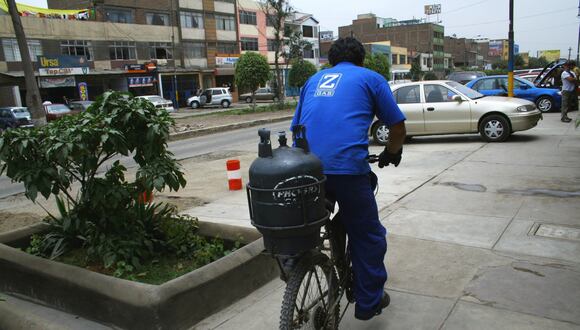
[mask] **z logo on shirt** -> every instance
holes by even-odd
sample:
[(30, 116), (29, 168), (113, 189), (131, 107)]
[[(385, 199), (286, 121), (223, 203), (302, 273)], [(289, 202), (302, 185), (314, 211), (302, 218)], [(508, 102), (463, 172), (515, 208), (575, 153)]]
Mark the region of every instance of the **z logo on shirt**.
[(333, 96), (341, 78), (342, 77), (342, 73), (328, 73), (323, 75), (318, 84), (314, 96), (316, 97), (320, 96), (325, 97), (331, 97)]

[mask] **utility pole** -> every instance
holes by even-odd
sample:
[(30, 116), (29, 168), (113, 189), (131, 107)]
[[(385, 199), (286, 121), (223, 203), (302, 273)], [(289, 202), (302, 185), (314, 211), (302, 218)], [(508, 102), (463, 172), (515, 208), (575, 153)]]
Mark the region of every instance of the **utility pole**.
[(26, 38), (20, 17), (16, 5), (15, 0), (7, 0), (8, 8), (13, 24), (14, 30), (18, 44), (22, 64), (24, 72), (26, 91), (26, 105), (31, 114), (32, 120), (35, 126), (42, 126), (46, 125), (46, 115), (42, 107), (39, 89), (35, 78), (34, 71)]
[[(577, 48), (577, 53), (576, 62), (579, 63), (580, 63), (580, 23), (579, 25), (578, 41)], [(580, 17), (580, 0), (579, 0), (578, 11), (577, 17)]]
[(509, 30), (508, 34), (509, 44), (508, 72), (508, 97), (514, 97), (513, 88), (514, 84), (513, 80), (514, 72), (514, 62), (515, 58), (514, 53), (514, 39), (513, 20), (514, 12), (513, 14), (514, 0), (510, 0), (509, 5)]
[(569, 50), (568, 56), (568, 60), (572, 59), (571, 58), (571, 55), (572, 47), (569, 47), (568, 52)]

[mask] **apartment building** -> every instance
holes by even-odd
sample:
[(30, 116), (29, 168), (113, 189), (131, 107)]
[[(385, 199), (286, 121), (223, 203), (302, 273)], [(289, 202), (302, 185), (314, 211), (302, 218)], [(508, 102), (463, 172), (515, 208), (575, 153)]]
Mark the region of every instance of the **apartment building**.
[[(77, 100), (80, 96), (77, 87), (79, 82), (85, 83), (88, 90), (89, 99), (93, 99), (107, 89), (131, 92), (136, 95), (159, 94), (182, 106), (187, 98), (201, 88), (217, 86), (229, 86), (233, 88), (233, 65), (239, 56), (235, 0), (137, 0), (133, 1), (109, 0), (72, 0), (66, 1), (48, 0), (49, 10), (42, 9), (38, 11), (55, 11), (55, 17), (68, 17), (60, 14), (62, 10), (82, 10), (87, 13), (83, 20), (33, 17), (21, 17), (34, 62), (40, 56), (56, 57), (61, 56), (80, 56), (88, 62), (87, 69), (81, 75), (60, 71), (52, 77), (39, 77), (42, 99), (60, 103), (63, 97)], [(0, 55), (0, 96), (10, 96), (10, 104), (16, 104), (16, 89), (25, 90), (19, 51), (15, 39), (10, 17), (0, 10), (0, 37), (2, 44)], [(42, 84), (43, 79), (67, 81), (65, 85), (51, 84)]]
[(339, 27), (339, 36), (342, 37), (352, 36), (364, 43), (383, 41), (390, 41), (392, 45), (406, 48), (410, 51), (426, 54), (428, 55), (423, 56), (426, 60), (426, 71), (432, 71), (441, 76), (444, 74), (444, 26), (415, 19), (403, 21), (378, 17), (374, 14), (363, 14), (357, 16), (357, 19), (352, 21), (351, 25), (343, 26)]

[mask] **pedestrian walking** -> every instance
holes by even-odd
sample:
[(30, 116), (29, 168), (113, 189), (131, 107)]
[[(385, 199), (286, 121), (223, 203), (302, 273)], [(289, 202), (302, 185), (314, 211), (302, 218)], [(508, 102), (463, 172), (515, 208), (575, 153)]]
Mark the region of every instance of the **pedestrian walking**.
[(561, 75), (562, 85), (562, 94), (561, 117), (561, 121), (566, 123), (572, 121), (567, 115), (568, 111), (573, 110), (575, 105), (578, 102), (577, 99), (576, 89), (577, 85), (577, 78), (574, 72), (572, 71), (575, 66), (575, 61), (568, 61), (563, 64), (563, 71)]

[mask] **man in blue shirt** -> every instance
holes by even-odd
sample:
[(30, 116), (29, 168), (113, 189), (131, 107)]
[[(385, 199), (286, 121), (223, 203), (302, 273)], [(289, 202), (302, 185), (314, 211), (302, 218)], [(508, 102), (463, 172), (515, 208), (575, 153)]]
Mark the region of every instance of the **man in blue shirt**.
[(319, 72), (310, 78), (302, 89), (298, 106), (291, 126), (300, 124), (306, 126), (306, 137), (312, 152), (322, 160), (324, 173), (327, 177), (326, 188), (327, 194), (337, 200), (340, 210), (341, 220), (348, 234), (354, 277), (355, 315), (357, 319), (367, 320), (380, 313), (389, 303), (390, 299), (384, 288), (387, 278), (387, 274), (384, 262), (386, 251), (386, 231), (380, 222), (374, 192), (376, 177), (371, 171), (368, 161), (368, 132), (375, 115), (390, 128), (389, 143), (379, 157), (379, 167), (387, 166), (391, 163), (397, 167), (401, 160), (402, 146), (406, 132), (404, 123), (405, 117), (395, 102), (387, 80), (377, 73), (362, 67), (365, 56), (365, 50), (361, 43), (353, 38), (341, 38), (334, 42), (329, 52), (329, 62), (333, 67)]

